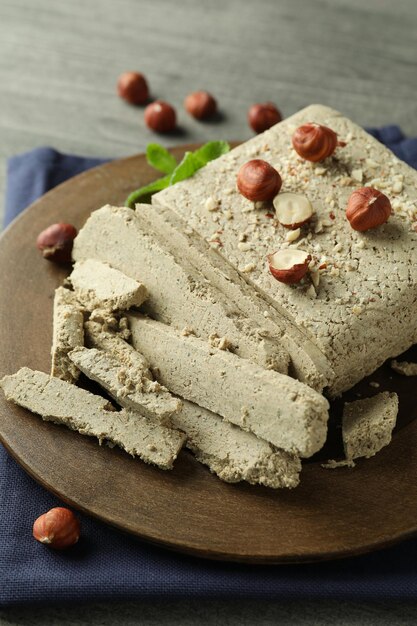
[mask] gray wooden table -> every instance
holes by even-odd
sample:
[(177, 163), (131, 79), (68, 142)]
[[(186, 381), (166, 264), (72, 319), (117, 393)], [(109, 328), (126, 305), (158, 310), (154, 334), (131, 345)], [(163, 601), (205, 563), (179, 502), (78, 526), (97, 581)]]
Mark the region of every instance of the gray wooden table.
[[(6, 157), (46, 144), (63, 151), (87, 155), (120, 157), (142, 151), (153, 137), (144, 125), (142, 109), (126, 105), (115, 95), (115, 82), (120, 71), (137, 68), (148, 76), (153, 95), (168, 100), (178, 107), (181, 132), (162, 141), (167, 145), (213, 138), (244, 139), (252, 135), (246, 124), (246, 108), (255, 101), (274, 100), (286, 116), (315, 101), (337, 108), (363, 125), (399, 124), (407, 134), (417, 136), (417, 0), (209, 0), (173, 2), (169, 0), (77, 0), (62, 3), (55, 0), (0, 0), (0, 199), (4, 194)], [(417, 613), (414, 607), (372, 606), (321, 603), (317, 605), (236, 604), (192, 602), (153, 607), (127, 603), (111, 610), (98, 604), (89, 610), (22, 612), (3, 614), (1, 624), (198, 624), (270, 624), (375, 624), (416, 623)], [(201, 87), (216, 95), (225, 119), (220, 123), (202, 124), (190, 119), (181, 108), (185, 94)]]

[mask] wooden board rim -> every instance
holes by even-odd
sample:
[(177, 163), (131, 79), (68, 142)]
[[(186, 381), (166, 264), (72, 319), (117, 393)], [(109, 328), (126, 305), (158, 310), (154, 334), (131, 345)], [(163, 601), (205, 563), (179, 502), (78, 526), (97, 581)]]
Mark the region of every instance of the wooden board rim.
[[(381, 472), (380, 479), (390, 475), (386, 468), (396, 468), (395, 462), (409, 453), (410, 465), (406, 469), (404, 489), (410, 513), (408, 522), (401, 524), (390, 518), (390, 523), (361, 539), (357, 535), (356, 542), (340, 539), (339, 543), (328, 541), (328, 550), (315, 547), (313, 540), (307, 545), (288, 542), (279, 549), (260, 545), (255, 549), (256, 541), (249, 547), (242, 544), (241, 548), (234, 543), (229, 551), (224, 541), (210, 541), (213, 531), (189, 541), (183, 536), (166, 535), (162, 530), (152, 532), (136, 520), (122, 520), (116, 515), (90, 505), (76, 493), (69, 491), (55, 478), (41, 470), (11, 427), (12, 419), (6, 416), (12, 411), (16, 419), (12, 426), (26, 429), (28, 437), (36, 432), (38, 437), (45, 435), (52, 450), (58, 440), (73, 451), (75, 440), (86, 455), (92, 448), (91, 442), (57, 426), (27, 419), (26, 412), (16, 407), (11, 407), (0, 397), (0, 440), (27, 472), (41, 484), (71, 505), (101, 520), (142, 539), (175, 550), (207, 558), (252, 563), (280, 563), (317, 561), (349, 556), (392, 545), (398, 541), (417, 534), (417, 489), (409, 489), (413, 469), (417, 469), (417, 461), (410, 452), (410, 443), (415, 440), (417, 427), (414, 421), (397, 433), (392, 444), (375, 458), (358, 464), (362, 474), (375, 484), (375, 472)], [(62, 279), (64, 272), (44, 263), (33, 248), (34, 234), (53, 220), (55, 206), (64, 207), (62, 212), (69, 221), (73, 210), (68, 197), (82, 197), (82, 207), (75, 210), (77, 217), (85, 218), (93, 208), (98, 208), (96, 199), (101, 197), (98, 184), (109, 185), (107, 196), (112, 203), (118, 203), (126, 197), (126, 192), (138, 185), (133, 182), (141, 177), (141, 184), (149, 182), (155, 176), (142, 154), (101, 165), (81, 174), (51, 190), (27, 209), (5, 230), (0, 239), (0, 262), (18, 278), (22, 267), (34, 272), (36, 286), (32, 284), (35, 313), (45, 313), (46, 305), (50, 306), (50, 292)], [(228, 493), (233, 500), (239, 493), (244, 502), (272, 500), (271, 489), (241, 485), (222, 485), (213, 492)], [(345, 488), (343, 478), (351, 470), (325, 471), (315, 462), (303, 469), (302, 479), (314, 483), (314, 475), (320, 475), (322, 483)], [(196, 485), (213, 485), (221, 482), (200, 466), (187, 454), (180, 462), (179, 476), (187, 476), (187, 471), (197, 472)], [(24, 364), (25, 351), (21, 346), (13, 356), (6, 339), (5, 350), (0, 359), (1, 373), (9, 373)], [(46, 371), (48, 350), (39, 346), (30, 350), (29, 365)], [(23, 278), (23, 287), (17, 279), (0, 277), (0, 288), (6, 289), (15, 284), (21, 289), (29, 284), (27, 276)], [(0, 336), (4, 341), (7, 316), (6, 306), (0, 304)], [(349, 479), (355, 491), (365, 481), (355, 479), (351, 472)], [(174, 153), (178, 156), (186, 149), (194, 149), (196, 145), (174, 148)], [(123, 453), (98, 449), (100, 454), (106, 455), (110, 452), (121, 460)], [(276, 497), (286, 503), (294, 496), (282, 494)], [(89, 190), (94, 196), (94, 203), (82, 195)], [(149, 477), (150, 468), (144, 467), (138, 474)], [(49, 333), (43, 329), (37, 339), (41, 342)], [(391, 477), (393, 490), (398, 489), (399, 481)], [(11, 300), (22, 297), (11, 290)], [(304, 521), (307, 531), (309, 522), (308, 514)], [(310, 522), (316, 521), (310, 510)], [(39, 286), (39, 303), (35, 298)], [(127, 467), (127, 463), (122, 461), (120, 467)], [(23, 251), (23, 260), (17, 256)], [(338, 476), (337, 481), (331, 475)]]

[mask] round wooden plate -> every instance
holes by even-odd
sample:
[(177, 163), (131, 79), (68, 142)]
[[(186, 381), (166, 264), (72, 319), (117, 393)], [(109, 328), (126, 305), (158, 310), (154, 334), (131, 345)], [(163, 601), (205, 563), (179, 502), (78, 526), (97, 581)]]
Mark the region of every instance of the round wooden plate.
[[(386, 546), (417, 533), (417, 468), (415, 379), (400, 377), (386, 365), (370, 378), (381, 383), (377, 390), (366, 380), (345, 396), (347, 400), (357, 398), (357, 394), (370, 395), (384, 389), (397, 391), (400, 397), (400, 419), (392, 443), (374, 458), (358, 463), (355, 469), (324, 470), (319, 459), (305, 464), (299, 488), (291, 491), (277, 491), (243, 484), (231, 485), (221, 482), (187, 452), (182, 452), (173, 471), (164, 472), (131, 458), (120, 450), (98, 445), (96, 441), (56, 425), (42, 422), (37, 416), (6, 402), (0, 392), (0, 436), (4, 445), (30, 475), (69, 504), (101, 520), (143, 539), (186, 553), (217, 559), (262, 563), (302, 562), (348, 556)], [(0, 377), (14, 372), (23, 365), (49, 372), (52, 323), (52, 302), (54, 290), (62, 281), (67, 272), (42, 259), (35, 247), (36, 236), (45, 226), (57, 221), (69, 221), (80, 229), (90, 212), (107, 203), (122, 204), (129, 192), (155, 178), (155, 172), (147, 164), (143, 154), (101, 166), (76, 177), (49, 192), (25, 211), (3, 235), (0, 241)], [(323, 458), (331, 458), (336, 451), (338, 433), (335, 429)], [(340, 415), (341, 401), (333, 406), (334, 414)], [(174, 149), (177, 158), (190, 146)]]

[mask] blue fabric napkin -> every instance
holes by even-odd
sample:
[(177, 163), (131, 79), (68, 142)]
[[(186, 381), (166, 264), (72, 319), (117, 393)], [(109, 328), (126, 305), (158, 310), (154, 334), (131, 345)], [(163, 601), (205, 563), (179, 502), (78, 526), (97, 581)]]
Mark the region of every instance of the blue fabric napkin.
[[(107, 600), (140, 598), (225, 597), (295, 600), (322, 598), (374, 600), (391, 599), (402, 600), (417, 599), (417, 540), (409, 540), (393, 548), (364, 556), (319, 564), (268, 566), (254, 566), (213, 562), (185, 556), (146, 544), (81, 514), (82, 540), (69, 552), (54, 552), (32, 539), (31, 528), (35, 518), (52, 507), (61, 505), (60, 501), (33, 481), (0, 446), (0, 606), (23, 604), (62, 603), (72, 601)], [(8, 184), (6, 208), (6, 224), (30, 203), (53, 186), (78, 173), (104, 161), (65, 155), (49, 148), (42, 148), (11, 158), (8, 167)], [(417, 139), (405, 139), (398, 127), (390, 126), (380, 129), (371, 129), (372, 134), (385, 143), (401, 158), (417, 168)]]

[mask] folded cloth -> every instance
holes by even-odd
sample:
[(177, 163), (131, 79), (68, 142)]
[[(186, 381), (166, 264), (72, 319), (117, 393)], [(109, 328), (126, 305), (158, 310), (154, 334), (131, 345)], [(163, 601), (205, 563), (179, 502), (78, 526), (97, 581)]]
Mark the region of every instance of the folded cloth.
[[(272, 598), (286, 600), (317, 598), (383, 600), (387, 599), (406, 600), (417, 598), (417, 540), (408, 540), (395, 547), (360, 557), (316, 564), (265, 566), (254, 566), (213, 562), (177, 554), (146, 544), (81, 514), (82, 537), (77, 545), (67, 552), (55, 552), (36, 542), (31, 535), (32, 524), (35, 518), (52, 507), (61, 505), (60, 501), (33, 481), (0, 446), (0, 606), (98, 600), (201, 597)], [(63, 155), (49, 148), (40, 148), (9, 160), (6, 217), (7, 223), (39, 196), (67, 178), (104, 161)], [(405, 139), (397, 127), (370, 130), (377, 138), (385, 143), (401, 158), (417, 167), (417, 140)]]

